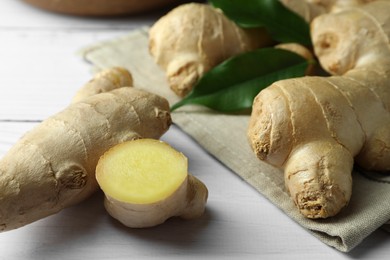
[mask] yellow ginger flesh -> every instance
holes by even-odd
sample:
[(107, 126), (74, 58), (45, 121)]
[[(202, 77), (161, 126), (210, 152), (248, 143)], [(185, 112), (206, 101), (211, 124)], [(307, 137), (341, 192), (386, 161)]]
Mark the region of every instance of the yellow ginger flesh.
[(151, 227), (162, 223), (170, 217), (177, 216), (187, 219), (200, 217), (204, 211), (208, 193), (205, 185), (193, 176), (188, 174), (187, 158), (181, 153), (162, 141), (147, 138), (129, 141), (115, 146), (105, 153), (100, 159), (96, 169), (96, 177), (99, 184), (106, 196), (105, 201), (105, 206), (110, 215), (118, 220), (126, 226), (136, 228)]
[(102, 189), (105, 193), (118, 200), (123, 202), (140, 204), (153, 203), (168, 197), (180, 186), (187, 176), (187, 159), (183, 154), (176, 151), (166, 144), (159, 141), (145, 139), (124, 143), (116, 146), (104, 155), (97, 167), (97, 179)]

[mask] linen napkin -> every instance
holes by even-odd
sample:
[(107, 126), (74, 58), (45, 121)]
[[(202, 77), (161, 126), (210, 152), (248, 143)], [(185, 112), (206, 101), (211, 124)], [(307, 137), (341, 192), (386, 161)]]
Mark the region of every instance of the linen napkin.
[[(308, 220), (299, 213), (285, 189), (283, 175), (281, 171), (257, 159), (251, 150), (247, 138), (246, 133), (250, 115), (234, 115), (218, 113), (205, 108), (193, 106), (185, 106), (172, 113), (173, 122), (185, 132), (191, 136), (205, 149), (256, 189), (286, 214), (324, 243), (344, 252), (348, 252), (379, 227), (389, 228), (385, 225), (390, 218), (390, 176), (357, 171), (353, 173), (353, 194), (349, 204), (338, 216), (323, 220)], [(172, 105), (180, 99), (170, 90), (166, 81), (164, 72), (156, 65), (148, 51), (148, 28), (141, 28), (121, 37), (89, 46), (81, 50), (80, 54), (98, 70), (114, 66), (121, 66), (130, 70), (134, 76), (135, 87), (145, 89), (165, 97)]]

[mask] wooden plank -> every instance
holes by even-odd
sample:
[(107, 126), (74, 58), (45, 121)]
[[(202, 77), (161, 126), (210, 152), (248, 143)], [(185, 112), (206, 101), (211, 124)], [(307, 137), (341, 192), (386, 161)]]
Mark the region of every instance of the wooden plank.
[(57, 31), (31, 30), (4, 31), (0, 30), (0, 57), (4, 60), (0, 64), (0, 86), (1, 90), (0, 101), (0, 119), (43, 119), (66, 107), (77, 89), (91, 78), (91, 67), (76, 54), (79, 49), (94, 42), (112, 38), (127, 33), (127, 31), (109, 31), (103, 30), (87, 32), (83, 31), (61, 30)]

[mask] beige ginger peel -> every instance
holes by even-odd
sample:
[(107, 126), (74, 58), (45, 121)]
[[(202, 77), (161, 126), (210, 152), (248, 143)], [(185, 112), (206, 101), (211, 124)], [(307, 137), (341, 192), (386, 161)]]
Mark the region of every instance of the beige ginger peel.
[[(211, 69), (222, 62), (236, 55), (263, 47), (269, 46), (274, 42), (264, 28), (252, 29), (243, 29), (225, 16), (221, 10), (214, 8), (210, 5), (197, 3), (189, 3), (178, 6), (159, 19), (151, 28), (149, 32), (149, 50), (156, 63), (165, 71), (167, 80), (170, 87), (178, 96), (183, 97), (187, 95), (202, 76)], [(315, 1), (307, 0), (280, 0), (284, 5), (309, 22), (317, 16), (327, 12), (336, 11), (344, 7), (361, 5), (371, 0), (319, 0)]]
[(165, 99), (147, 92), (124, 86), (120, 86), (117, 82), (128, 82), (130, 75), (124, 69), (113, 69), (100, 74), (88, 85), (89, 90), (93, 84), (98, 89), (102, 83), (110, 85), (109, 80), (115, 80), (110, 83), (118, 88), (107, 92), (86, 97), (70, 105), (61, 112), (45, 120), (23, 136), (0, 161), (0, 226), (2, 231), (14, 229), (55, 213), (66, 207), (82, 201), (98, 189), (98, 185), (95, 178), (95, 169), (101, 155), (107, 150), (118, 143), (142, 137), (149, 138), (159, 138), (168, 128), (171, 122), (168, 103)]
[(161, 224), (171, 217), (177, 216), (187, 219), (199, 218), (204, 212), (208, 193), (206, 186), (196, 178), (188, 173), (187, 158), (166, 143), (157, 140), (145, 138), (122, 143), (113, 147), (100, 158), (96, 170), (96, 178), (105, 195), (105, 206), (110, 215), (118, 220), (126, 226), (136, 228), (152, 227)]
[(328, 77), (308, 77), (278, 81), (258, 94), (254, 102), (248, 132), (249, 140), (254, 151), (259, 158), (284, 170), (286, 187), (296, 205), (302, 214), (309, 218), (327, 218), (335, 215), (348, 204), (352, 193), (352, 179), (351, 174), (354, 162), (366, 169), (387, 172), (390, 168), (390, 91), (389, 80), (390, 63), (388, 58), (390, 54), (389, 41), (390, 1), (376, 1), (369, 4), (349, 9), (336, 13), (319, 16), (311, 23), (311, 33), (315, 52), (323, 68), (335, 76)]
[(172, 90), (178, 95), (183, 97), (190, 92), (194, 85), (204, 73), (223, 61), (235, 55), (261, 47), (268, 45), (272, 42), (270, 38), (264, 29), (249, 30), (245, 30), (237, 26), (234, 22), (230, 20), (220, 11), (209, 5), (196, 3), (182, 4), (159, 19), (151, 28), (149, 34), (149, 49), (157, 64), (161, 66), (166, 73), (168, 82)]

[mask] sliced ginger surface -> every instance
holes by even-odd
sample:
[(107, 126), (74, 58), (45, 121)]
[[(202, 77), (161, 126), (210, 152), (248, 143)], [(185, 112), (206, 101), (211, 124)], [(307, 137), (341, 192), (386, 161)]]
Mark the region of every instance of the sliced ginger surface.
[(136, 204), (142, 204), (155, 203), (168, 197), (175, 192), (187, 177), (187, 158), (181, 153), (177, 151), (167, 144), (161, 141), (152, 139), (140, 139), (129, 141), (116, 146), (109, 150), (100, 160), (96, 171), (98, 183), (104, 192), (111, 197), (119, 201)]
[(96, 169), (96, 178), (105, 195), (104, 205), (109, 214), (127, 227), (138, 228), (151, 227), (162, 223), (169, 218), (177, 216), (186, 219), (192, 219), (200, 217), (204, 212), (208, 194), (206, 186), (196, 178), (187, 172), (187, 157), (166, 143), (153, 139), (137, 139), (114, 146), (101, 157)]

